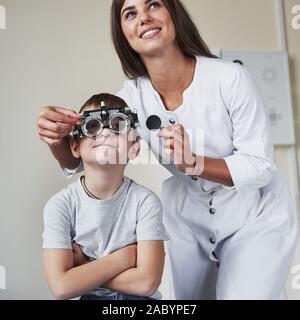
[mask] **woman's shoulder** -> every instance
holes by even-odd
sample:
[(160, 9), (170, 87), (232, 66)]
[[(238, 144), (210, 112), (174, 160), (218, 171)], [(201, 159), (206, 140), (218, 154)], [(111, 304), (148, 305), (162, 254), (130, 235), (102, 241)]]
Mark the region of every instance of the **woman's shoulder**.
[(117, 94), (117, 95), (125, 101), (129, 107), (136, 105), (137, 101), (139, 101), (140, 93), (148, 88), (147, 79), (149, 78), (145, 76), (143, 76), (136, 78), (132, 79), (128, 79), (123, 82), (123, 85), (121, 89)]
[(243, 66), (238, 63), (233, 63), (235, 62), (225, 60), (221, 58), (212, 58), (201, 56), (197, 56), (197, 62), (201, 68), (198, 69), (205, 68), (209, 69), (213, 72), (212, 73), (231, 75), (235, 75), (242, 71), (242, 73), (245, 69)]
[(140, 89), (140, 87), (145, 85), (149, 79), (150, 78), (146, 75), (138, 77), (131, 79), (126, 79), (123, 83), (123, 89), (132, 90), (136, 90)]
[(197, 57), (199, 65), (199, 79), (203, 79), (203, 74), (205, 80), (208, 84), (213, 83), (217, 84), (222, 87), (230, 89), (233, 86), (235, 86), (240, 83), (248, 83), (248, 84), (252, 82), (252, 78), (246, 68), (240, 64), (218, 58)]

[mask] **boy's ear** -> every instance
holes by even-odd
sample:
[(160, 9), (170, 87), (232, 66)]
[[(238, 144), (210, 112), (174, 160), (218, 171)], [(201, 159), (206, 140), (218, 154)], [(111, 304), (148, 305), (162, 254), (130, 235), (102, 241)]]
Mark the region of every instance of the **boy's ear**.
[(129, 160), (133, 160), (137, 158), (140, 152), (140, 150), (141, 146), (139, 141), (135, 141), (137, 142), (134, 142), (132, 146), (129, 149), (128, 154), (128, 158)]
[(71, 138), (70, 141), (70, 148), (72, 153), (75, 158), (80, 158), (79, 142), (77, 137), (75, 138)]

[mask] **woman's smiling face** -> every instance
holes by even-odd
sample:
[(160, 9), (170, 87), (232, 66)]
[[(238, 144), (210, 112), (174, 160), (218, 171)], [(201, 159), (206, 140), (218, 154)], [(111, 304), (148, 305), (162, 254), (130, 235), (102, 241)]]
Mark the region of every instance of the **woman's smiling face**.
[(161, 54), (166, 47), (175, 46), (176, 38), (176, 32), (172, 18), (169, 13), (162, 0), (152, 1), (154, 0), (125, 0), (121, 12), (121, 24), (123, 32), (132, 49), (136, 51), (141, 57)]

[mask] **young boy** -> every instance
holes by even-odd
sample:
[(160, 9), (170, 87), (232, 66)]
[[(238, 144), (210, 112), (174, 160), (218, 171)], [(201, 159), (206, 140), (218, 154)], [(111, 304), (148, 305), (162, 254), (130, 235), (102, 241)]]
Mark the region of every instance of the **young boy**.
[[(85, 175), (52, 197), (45, 206), (44, 213), (43, 254), (44, 268), (50, 289), (57, 299), (69, 299), (80, 296), (82, 300), (119, 299), (123, 300), (160, 299), (161, 295), (157, 290), (161, 281), (165, 256), (163, 240), (169, 240), (162, 223), (162, 210), (159, 198), (149, 190), (139, 185), (124, 175), (126, 164), (137, 157), (140, 147), (132, 115), (124, 113), (124, 108), (128, 108), (125, 102), (118, 97), (108, 94), (95, 95), (86, 102), (80, 111), (91, 111), (82, 122), (77, 134), (70, 141), (72, 153), (76, 158), (81, 158), (84, 168)], [(93, 111), (103, 109), (103, 122), (99, 120)], [(115, 115), (108, 115), (111, 110)]]

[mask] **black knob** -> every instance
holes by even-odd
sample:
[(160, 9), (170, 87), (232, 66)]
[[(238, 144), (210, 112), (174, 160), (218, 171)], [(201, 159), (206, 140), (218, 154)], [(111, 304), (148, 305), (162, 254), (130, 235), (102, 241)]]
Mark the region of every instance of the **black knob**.
[(209, 209), (210, 214), (214, 215), (216, 211), (214, 208), (210, 208), (210, 211)]

